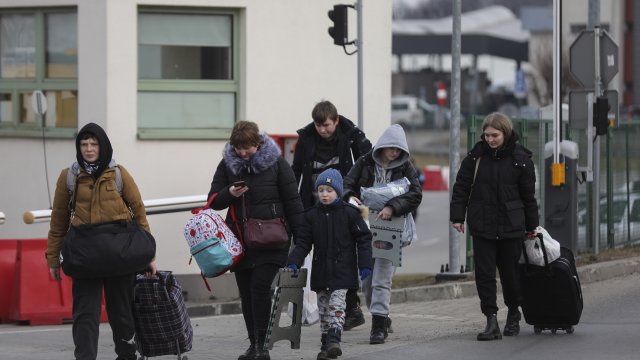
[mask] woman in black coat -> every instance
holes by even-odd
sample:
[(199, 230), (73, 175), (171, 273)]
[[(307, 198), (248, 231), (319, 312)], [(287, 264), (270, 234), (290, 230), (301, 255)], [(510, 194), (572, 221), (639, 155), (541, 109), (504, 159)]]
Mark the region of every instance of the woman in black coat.
[[(214, 175), (209, 195), (217, 194), (210, 207), (216, 210), (228, 209), (226, 220), (229, 226), (239, 238), (243, 239), (243, 204), (246, 204), (246, 214), (248, 218), (268, 219), (284, 218), (290, 234), (297, 232), (302, 220), (303, 209), (296, 183), (295, 176), (288, 163), (280, 155), (280, 150), (274, 140), (267, 135), (259, 133), (257, 124), (241, 120), (233, 128), (229, 143), (224, 147), (223, 156)], [(277, 249), (253, 249), (246, 247), (243, 259), (231, 269), (235, 276), (241, 299), (242, 311), (251, 345), (239, 360), (255, 359), (259, 360), (270, 359), (268, 351), (263, 349), (269, 319), (271, 304), (271, 284), (279, 269), (285, 266), (289, 246)], [(242, 180), (245, 182), (244, 186), (236, 186), (232, 183)]]
[(476, 285), (481, 304), (481, 310), (487, 318), (487, 324), (484, 332), (478, 334), (477, 340), (493, 340), (502, 338), (496, 316), (498, 310), (496, 297), (496, 267), (498, 268), (503, 291), (504, 301), (508, 309), (507, 319), (503, 334), (507, 336), (519, 335), (519, 321), (521, 317), (518, 309), (520, 296), (518, 264), (524, 238), (535, 238), (538, 224), (538, 208), (535, 196), (535, 173), (530, 151), (518, 143), (519, 138), (507, 116), (500, 113), (492, 113), (486, 117), (482, 125), (483, 133), (481, 139), (463, 160), (453, 188), (450, 206), (450, 220), (454, 228), (459, 232), (464, 233), (464, 222), (466, 217), (473, 240)]

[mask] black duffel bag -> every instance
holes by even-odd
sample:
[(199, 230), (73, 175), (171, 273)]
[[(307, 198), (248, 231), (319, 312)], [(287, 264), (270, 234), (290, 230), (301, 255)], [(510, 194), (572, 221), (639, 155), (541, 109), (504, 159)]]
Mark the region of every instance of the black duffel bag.
[(156, 242), (152, 235), (139, 226), (135, 220), (129, 221), (118, 221), (100, 224), (85, 224), (77, 226), (71, 226), (64, 239), (60, 254), (61, 268), (67, 276), (80, 279), (91, 278), (101, 278), (117, 276), (144, 271), (155, 256)]

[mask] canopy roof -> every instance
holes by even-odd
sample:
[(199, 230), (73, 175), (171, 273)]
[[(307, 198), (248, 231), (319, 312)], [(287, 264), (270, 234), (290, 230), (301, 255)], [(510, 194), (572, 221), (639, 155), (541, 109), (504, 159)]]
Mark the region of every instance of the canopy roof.
[[(489, 55), (512, 59), (519, 62), (528, 60), (528, 47), (529, 31), (523, 30), (521, 22), (508, 8), (501, 6), (491, 6), (485, 8), (461, 14), (461, 50), (463, 54), (484, 55)], [(395, 20), (392, 25), (393, 37), (392, 50), (394, 55), (413, 54), (451, 54), (451, 38), (453, 23), (452, 17), (437, 19), (411, 20)]]

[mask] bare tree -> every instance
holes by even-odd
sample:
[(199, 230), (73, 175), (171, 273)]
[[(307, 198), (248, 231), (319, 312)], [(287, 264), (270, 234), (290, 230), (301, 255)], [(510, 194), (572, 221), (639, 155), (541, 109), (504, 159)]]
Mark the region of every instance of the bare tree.
[[(552, 45), (548, 42), (540, 42), (536, 48), (535, 53), (531, 62), (531, 70), (527, 75), (530, 93), (541, 106), (545, 106), (551, 104), (553, 99), (553, 54)], [(563, 49), (561, 56), (561, 76), (560, 81), (561, 101), (566, 101), (569, 91), (576, 88), (578, 84), (569, 71), (569, 58), (568, 49)]]

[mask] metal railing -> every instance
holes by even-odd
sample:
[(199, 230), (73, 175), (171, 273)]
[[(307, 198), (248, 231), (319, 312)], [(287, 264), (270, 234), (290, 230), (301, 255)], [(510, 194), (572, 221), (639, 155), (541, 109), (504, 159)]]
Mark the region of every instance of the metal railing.
[[(147, 215), (159, 214), (188, 211), (205, 205), (207, 200), (206, 195), (195, 195), (189, 196), (167, 198), (153, 199), (144, 201), (145, 209)], [(26, 224), (30, 224), (50, 221), (51, 217), (51, 209), (45, 210), (33, 210), (25, 212), (23, 216), (23, 220)], [(4, 222), (4, 215), (0, 213), (1, 218), (0, 223)]]
[(4, 224), (6, 218), (4, 213), (2, 212), (0, 212), (0, 225), (3, 224)]

